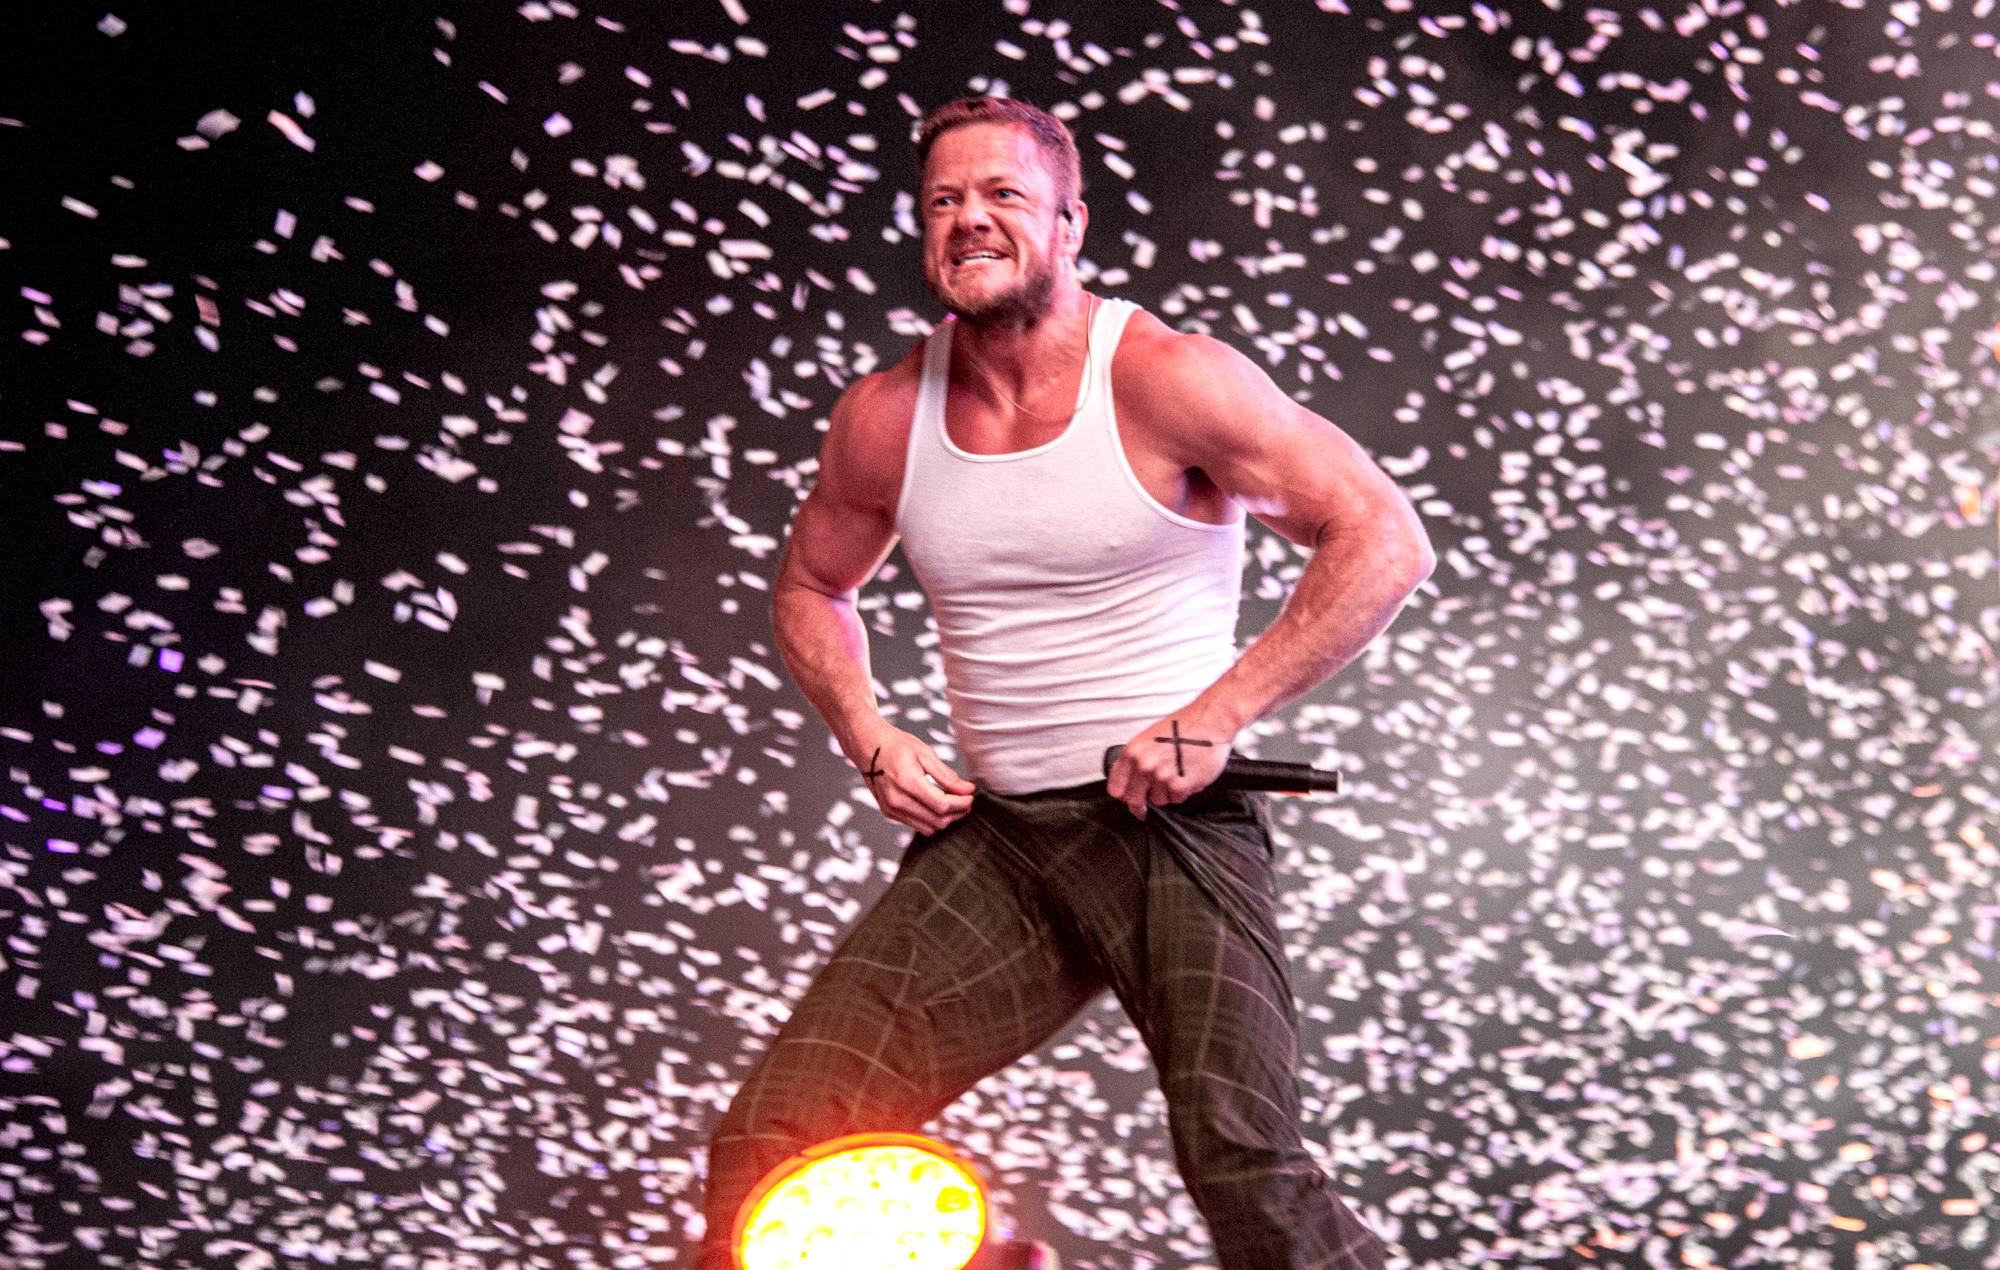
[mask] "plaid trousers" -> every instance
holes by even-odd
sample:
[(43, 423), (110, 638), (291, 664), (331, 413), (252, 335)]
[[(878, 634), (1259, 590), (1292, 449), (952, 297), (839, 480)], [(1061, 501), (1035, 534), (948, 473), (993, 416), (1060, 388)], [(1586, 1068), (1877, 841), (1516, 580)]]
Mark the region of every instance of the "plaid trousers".
[(974, 1084), (1043, 1044), (1108, 986), (1147, 1044), (1165, 1096), (1177, 1166), (1211, 1232), (1223, 1270), (1380, 1270), (1384, 1246), (1332, 1190), (1300, 1142), (1297, 1073), (1297, 1017), (1276, 922), (1269, 815), (1260, 796), (1211, 789), (1182, 805), (1155, 809), (1141, 822), (1098, 783), (1020, 796), (977, 793), (972, 811), (936, 836), (914, 838), (890, 887), (843, 941), (738, 1093), (710, 1139), (704, 1270), (725, 1270), (735, 1210), (760, 1176), (805, 1146), (856, 1131), (916, 1131)]

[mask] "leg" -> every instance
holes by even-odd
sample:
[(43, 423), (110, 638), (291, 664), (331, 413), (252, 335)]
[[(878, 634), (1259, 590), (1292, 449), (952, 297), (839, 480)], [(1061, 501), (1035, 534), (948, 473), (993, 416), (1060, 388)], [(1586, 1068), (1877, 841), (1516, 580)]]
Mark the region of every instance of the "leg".
[(1380, 1242), (1334, 1193), (1299, 1138), (1297, 1017), (1281, 938), (1276, 926), (1270, 840), (1258, 806), (1249, 799), (1223, 796), (1192, 812), (1161, 817), (1149, 885), (1147, 1010), (1155, 1033), (1154, 1051), (1170, 1106), (1176, 1154), (1192, 1194), (1208, 1219), (1223, 1267), (1331, 1267), (1380, 1270), (1385, 1254)]
[(1049, 928), (1035, 889), (995, 844), (996, 826), (988, 809), (978, 807), (937, 837), (913, 841), (891, 886), (843, 942), (736, 1095), (710, 1141), (703, 1270), (729, 1266), (728, 1240), (738, 1205), (764, 1173), (805, 1146), (855, 1131), (916, 1130), (978, 1080), (1029, 1052), (1072, 1017), (1104, 984)]
[(1053, 867), (1048, 878), (1056, 904), (1069, 912), (1112, 978), (1114, 988), (1149, 1046), (1167, 1099), (1177, 1162), (1191, 1195), (1209, 1223), (1223, 1270), (1379, 1270), (1385, 1257), (1381, 1243), (1333, 1192), (1300, 1140), (1297, 1076), (1297, 1020), (1282, 943), (1276, 927), (1269, 837), (1261, 804), (1239, 793), (1210, 793), (1183, 807), (1158, 809), (1143, 823), (1105, 797), (1087, 850)]

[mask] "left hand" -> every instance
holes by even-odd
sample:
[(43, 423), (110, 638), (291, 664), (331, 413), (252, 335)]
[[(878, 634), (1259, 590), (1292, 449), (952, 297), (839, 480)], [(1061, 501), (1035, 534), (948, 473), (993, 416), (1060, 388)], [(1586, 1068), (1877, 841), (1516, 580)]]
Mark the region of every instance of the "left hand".
[(1204, 720), (1191, 710), (1167, 716), (1143, 728), (1128, 741), (1109, 775), (1107, 785), (1110, 796), (1125, 803), (1135, 816), (1144, 820), (1149, 807), (1181, 803), (1207, 787), (1220, 775), (1230, 753), (1233, 731)]

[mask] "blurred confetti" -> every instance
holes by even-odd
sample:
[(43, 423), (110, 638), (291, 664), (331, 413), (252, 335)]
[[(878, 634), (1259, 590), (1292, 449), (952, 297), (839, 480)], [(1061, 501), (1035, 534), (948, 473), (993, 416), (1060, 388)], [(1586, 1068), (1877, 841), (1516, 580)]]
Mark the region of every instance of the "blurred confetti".
[[(525, 3), (434, 16), (407, 6), (44, 14), (0, 125), (9, 357), (0, 385), (8, 684), (0, 726), (4, 1264), (11, 1266), (685, 1266), (709, 1124), (835, 940), (892, 873), (899, 845), (774, 658), (765, 592), (833, 399), (929, 328), (917, 263), (908, 137), (922, 108), (967, 92), (1018, 93), (1068, 118), (1086, 159), (1089, 285), (1235, 343), (1368, 447), (1419, 502), (1443, 564), (1388, 636), (1338, 679), (1257, 729), (1263, 751), (1343, 768), (1341, 800), (1279, 807), (1313, 1147), (1405, 1264), (1995, 1266), (2000, 890), (1996, 540), (2000, 103), (1994, 0), (1754, 4), (1079, 3)], [(991, 1171), (1019, 1222), (1082, 1268), (1204, 1265), (1209, 1244), (1176, 1177), (1144, 1048), (1110, 1008), (953, 1106), (939, 1128)], [(864, 600), (885, 707), (904, 725), (949, 741), (924, 601), (896, 557)], [(1302, 560), (1264, 534), (1245, 578), (1246, 636), (1273, 615)]]

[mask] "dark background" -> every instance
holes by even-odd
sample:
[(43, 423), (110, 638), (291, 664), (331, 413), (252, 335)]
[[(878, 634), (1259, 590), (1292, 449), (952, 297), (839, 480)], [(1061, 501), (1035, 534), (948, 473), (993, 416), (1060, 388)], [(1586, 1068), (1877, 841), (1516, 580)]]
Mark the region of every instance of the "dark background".
[[(49, 7), (14, 17), (0, 107), (0, 535), (6, 695), (0, 701), (1, 1262), (10, 1266), (626, 1266), (687, 1263), (708, 1126), (834, 940), (892, 873), (900, 843), (776, 663), (765, 606), (779, 542), (839, 389), (900, 356), (933, 317), (910, 231), (912, 112), (970, 91), (1011, 91), (1065, 113), (1085, 155), (1091, 285), (1234, 343), (1371, 450), (1417, 499), (1443, 563), (1385, 638), (1312, 697), (1260, 724), (1253, 749), (1342, 768), (1341, 798), (1279, 808), (1312, 1145), (1405, 1265), (1995, 1265), (1995, 787), (1995, 225), (2000, 90), (1990, 5), (1447, 5), (945, 2), (791, 4), (722, 4)], [(987, 1166), (1015, 1223), (1083, 1267), (1203, 1264), (1208, 1241), (1175, 1177), (1144, 1051), (1111, 1007), (955, 1105), (936, 1128)], [(949, 739), (921, 597), (896, 560), (867, 598), (884, 701), (900, 722)], [(1262, 534), (1245, 577), (1245, 639), (1269, 621), (1302, 559)]]

